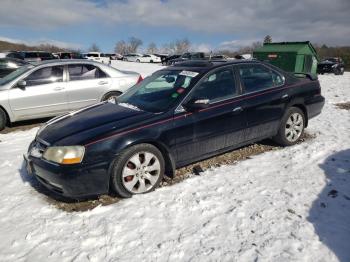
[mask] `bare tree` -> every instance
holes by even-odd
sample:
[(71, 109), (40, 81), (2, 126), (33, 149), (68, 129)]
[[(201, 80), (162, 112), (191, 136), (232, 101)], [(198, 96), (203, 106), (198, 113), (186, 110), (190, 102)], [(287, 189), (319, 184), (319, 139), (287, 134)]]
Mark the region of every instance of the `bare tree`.
[(128, 47), (127, 43), (123, 40), (119, 41), (116, 44), (115, 48), (115, 52), (120, 54), (124, 55), (128, 53)]
[(100, 48), (98, 47), (96, 43), (93, 43), (89, 49), (88, 48), (89, 52), (100, 52)]
[(264, 39), (263, 43), (272, 43), (272, 37), (270, 35), (266, 35)]
[(147, 49), (147, 53), (152, 54), (156, 53), (158, 50), (158, 49), (155, 43), (153, 42), (151, 42), (148, 47)]
[(179, 54), (181, 54), (189, 51), (189, 50), (191, 46), (191, 44), (189, 40), (185, 38), (185, 39), (180, 40), (176, 40), (175, 45), (175, 52)]
[(130, 53), (134, 53), (137, 52), (138, 48), (143, 44), (143, 41), (142, 40), (135, 37), (130, 37), (128, 46), (128, 50)]

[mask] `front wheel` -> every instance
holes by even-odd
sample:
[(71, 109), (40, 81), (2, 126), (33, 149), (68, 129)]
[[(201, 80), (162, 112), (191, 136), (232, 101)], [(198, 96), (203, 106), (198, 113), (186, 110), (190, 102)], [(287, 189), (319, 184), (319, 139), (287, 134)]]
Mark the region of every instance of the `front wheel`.
[(115, 193), (121, 197), (128, 198), (135, 194), (140, 194), (147, 193), (158, 187), (163, 178), (165, 167), (164, 159), (160, 151), (152, 145), (148, 144), (141, 144), (130, 147), (121, 153), (114, 162), (111, 174), (111, 188)]
[(292, 107), (288, 109), (286, 113), (282, 119), (277, 135), (273, 138), (277, 143), (283, 146), (288, 146), (296, 144), (300, 139), (303, 133), (305, 126), (305, 118), (304, 114), (301, 109), (294, 107)]

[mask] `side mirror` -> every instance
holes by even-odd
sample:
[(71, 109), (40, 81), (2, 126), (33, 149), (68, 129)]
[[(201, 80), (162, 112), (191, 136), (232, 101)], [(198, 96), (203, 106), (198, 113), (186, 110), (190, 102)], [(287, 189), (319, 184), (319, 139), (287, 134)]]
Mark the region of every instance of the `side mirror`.
[(196, 99), (192, 99), (183, 105), (186, 111), (192, 112), (201, 110), (209, 107), (210, 103), (209, 99), (203, 98), (198, 98), (200, 99), (194, 98)]
[(27, 84), (25, 80), (21, 80), (17, 82), (17, 87), (21, 89), (25, 89), (25, 88)]

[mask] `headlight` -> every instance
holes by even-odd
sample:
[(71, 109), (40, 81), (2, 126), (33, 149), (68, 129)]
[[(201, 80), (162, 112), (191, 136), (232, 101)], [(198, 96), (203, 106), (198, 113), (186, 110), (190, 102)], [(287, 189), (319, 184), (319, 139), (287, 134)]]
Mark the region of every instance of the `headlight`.
[(83, 159), (85, 151), (85, 148), (82, 146), (62, 146), (54, 147), (56, 146), (52, 147), (48, 147), (45, 151), (43, 155), (43, 158), (47, 160), (61, 164), (74, 164), (81, 163)]
[(333, 67), (331, 68), (335, 68), (337, 65), (337, 64), (335, 64), (331, 66)]

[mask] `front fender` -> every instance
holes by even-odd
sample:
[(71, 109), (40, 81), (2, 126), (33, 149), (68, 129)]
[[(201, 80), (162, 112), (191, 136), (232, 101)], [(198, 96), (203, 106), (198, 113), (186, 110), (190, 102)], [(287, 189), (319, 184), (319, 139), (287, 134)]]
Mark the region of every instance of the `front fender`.
[(169, 146), (169, 141), (166, 137), (162, 136), (161, 130), (153, 129), (144, 129), (125, 135), (123, 135), (107, 138), (102, 141), (97, 141), (92, 144), (91, 143), (85, 146), (86, 150), (85, 153), (84, 162), (89, 163), (95, 163), (99, 162), (106, 161), (112, 164), (114, 159), (120, 155), (125, 149), (137, 144), (146, 143), (151, 144), (158, 148), (161, 152), (163, 156), (166, 163), (166, 167), (165, 174), (170, 177), (173, 177), (175, 174), (175, 166), (174, 154), (173, 150)]

